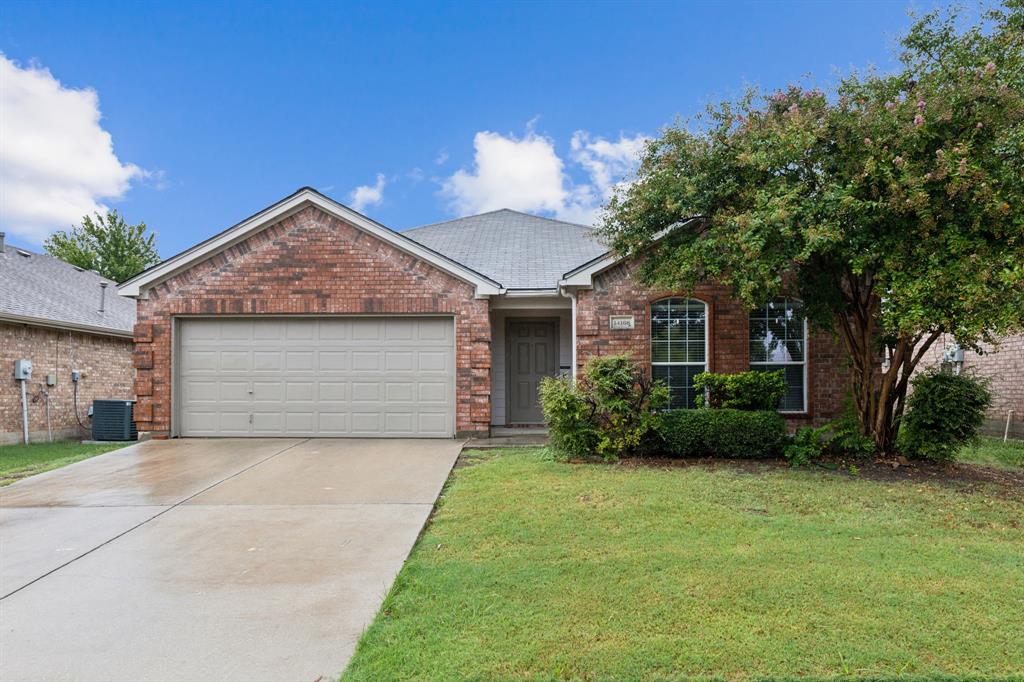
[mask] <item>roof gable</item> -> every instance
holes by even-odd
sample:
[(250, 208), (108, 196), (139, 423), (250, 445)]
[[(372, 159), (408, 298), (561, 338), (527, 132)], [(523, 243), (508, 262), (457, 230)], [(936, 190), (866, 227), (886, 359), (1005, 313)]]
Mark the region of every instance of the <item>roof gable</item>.
[(124, 296), (135, 297), (144, 296), (147, 289), (217, 254), (252, 235), (309, 206), (313, 206), (397, 248), (423, 260), (456, 277), (473, 285), (478, 296), (502, 293), (501, 284), (446, 255), (390, 229), (327, 197), (313, 189), (306, 187), (241, 222), (137, 275), (119, 286), (118, 293)]

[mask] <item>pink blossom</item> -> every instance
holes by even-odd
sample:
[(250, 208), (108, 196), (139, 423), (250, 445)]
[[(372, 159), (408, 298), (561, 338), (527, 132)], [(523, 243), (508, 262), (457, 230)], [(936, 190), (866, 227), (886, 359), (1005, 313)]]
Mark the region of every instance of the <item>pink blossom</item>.
[(924, 118), (921, 114), (917, 114), (914, 119), (914, 125), (919, 127), (920, 126), (924, 123)]
[(984, 126), (985, 125), (981, 122), (979, 122), (976, 124), (976, 128), (978, 129), (982, 129)]
[(919, 100), (917, 103), (917, 107), (919, 110), (923, 110), (925, 108), (926, 104), (924, 100)]
[(900, 166), (904, 164), (904, 160), (901, 156), (898, 156), (894, 157), (893, 162), (895, 165)]
[(988, 62), (985, 67), (985, 71), (990, 74), (997, 72), (996, 71), (996, 66), (994, 62)]
[(797, 104), (793, 102), (788, 109), (789, 113), (794, 114), (798, 112), (799, 108)]
[(889, 101), (885, 103), (885, 107), (890, 110), (894, 108), (896, 105), (893, 101)]
[(864, 144), (867, 145), (871, 145), (872, 143), (872, 141), (870, 137), (865, 137), (864, 140)]

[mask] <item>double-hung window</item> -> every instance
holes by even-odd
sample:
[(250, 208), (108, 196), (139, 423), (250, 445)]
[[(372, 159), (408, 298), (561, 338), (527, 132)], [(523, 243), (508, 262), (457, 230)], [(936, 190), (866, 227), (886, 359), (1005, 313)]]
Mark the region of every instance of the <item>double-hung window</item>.
[(749, 319), (749, 349), (751, 370), (760, 371), (783, 370), (787, 388), (778, 409), (783, 412), (806, 412), (806, 372), (807, 330), (802, 301), (788, 298), (775, 298), (751, 312)]
[(696, 408), (693, 377), (707, 369), (707, 307), (701, 300), (671, 297), (654, 302), (651, 307), (651, 343), (652, 375), (654, 379), (664, 381), (670, 389), (670, 408)]

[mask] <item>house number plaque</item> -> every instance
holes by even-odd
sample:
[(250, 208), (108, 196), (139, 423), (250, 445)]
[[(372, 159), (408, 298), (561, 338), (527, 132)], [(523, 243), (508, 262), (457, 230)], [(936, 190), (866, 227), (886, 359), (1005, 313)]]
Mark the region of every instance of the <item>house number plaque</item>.
[(635, 323), (634, 316), (630, 315), (611, 315), (609, 318), (609, 328), (612, 330), (633, 330), (635, 327)]

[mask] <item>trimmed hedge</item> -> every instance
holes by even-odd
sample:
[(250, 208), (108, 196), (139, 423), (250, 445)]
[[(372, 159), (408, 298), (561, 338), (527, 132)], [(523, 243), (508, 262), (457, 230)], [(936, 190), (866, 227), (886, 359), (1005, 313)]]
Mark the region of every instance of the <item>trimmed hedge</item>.
[(675, 410), (662, 414), (661, 434), (665, 444), (665, 455), (672, 457), (772, 458), (781, 456), (787, 444), (787, 432), (784, 419), (775, 411), (751, 411), (732, 409), (697, 409), (693, 410)]
[(694, 387), (697, 404), (702, 407), (719, 408), (731, 408), (750, 411), (777, 409), (787, 389), (783, 370), (767, 371), (753, 370), (731, 374), (701, 373), (694, 377)]

